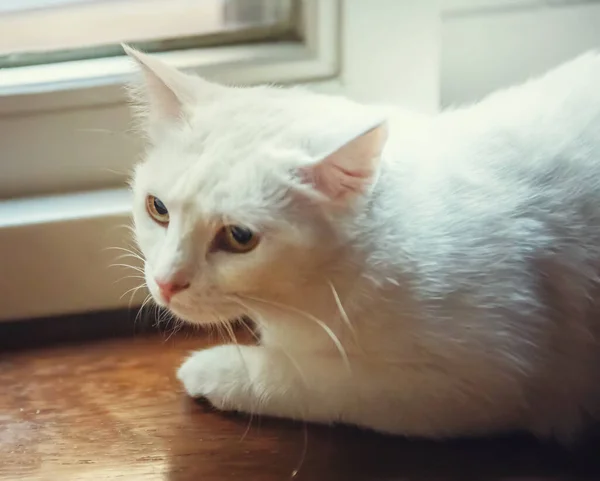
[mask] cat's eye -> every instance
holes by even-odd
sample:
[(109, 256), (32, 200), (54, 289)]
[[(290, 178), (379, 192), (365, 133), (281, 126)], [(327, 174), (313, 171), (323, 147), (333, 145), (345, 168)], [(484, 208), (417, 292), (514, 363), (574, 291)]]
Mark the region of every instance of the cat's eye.
[(168, 210), (162, 201), (158, 198), (154, 196), (149, 195), (146, 200), (146, 207), (149, 214), (156, 222), (164, 226), (168, 224), (170, 219)]
[(216, 239), (215, 248), (232, 253), (246, 253), (256, 248), (260, 240), (258, 235), (248, 228), (240, 225), (229, 225), (222, 228), (217, 235)]

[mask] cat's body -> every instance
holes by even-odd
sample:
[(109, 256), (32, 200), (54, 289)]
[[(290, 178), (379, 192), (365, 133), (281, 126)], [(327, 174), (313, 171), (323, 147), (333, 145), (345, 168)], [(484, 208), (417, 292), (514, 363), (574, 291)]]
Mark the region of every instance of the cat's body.
[[(222, 346), (191, 355), (178, 374), (190, 395), (207, 397), (216, 407), (321, 422), (342, 422), (402, 435), (442, 437), (517, 429), (567, 438), (579, 431), (584, 421), (600, 414), (600, 56), (589, 54), (526, 84), (493, 95), (476, 105), (427, 118), (393, 109), (363, 110), (353, 104), (300, 92), (260, 90), (216, 90), (204, 105), (185, 89), (213, 88), (175, 75), (147, 57), (131, 52), (145, 67), (151, 94), (163, 101), (151, 78), (163, 78), (162, 88), (181, 93), (156, 106), (163, 117), (179, 105), (181, 110), (155, 134), (149, 159), (137, 172), (135, 181), (137, 238), (146, 257), (148, 286), (160, 303), (161, 293), (153, 279), (176, 276), (186, 286), (168, 301), (173, 312), (193, 322), (248, 315), (258, 321), (262, 346)], [(245, 254), (217, 253), (209, 247), (218, 229), (215, 213), (264, 233), (256, 250)], [(148, 219), (143, 201), (150, 193), (170, 203), (171, 221), (165, 233)], [(311, 119), (292, 124), (319, 104), (325, 112), (309, 138)], [(251, 111), (263, 102), (271, 116), (282, 115), (282, 124), (266, 123)], [(245, 144), (234, 136), (245, 122), (258, 131)], [(235, 117), (240, 96), (249, 109)], [(339, 106), (341, 126), (332, 124)], [(218, 131), (230, 122), (233, 134)], [(273, 96), (280, 107), (269, 106)], [(194, 105), (187, 112), (184, 99)], [(302, 175), (285, 176), (291, 170)]]

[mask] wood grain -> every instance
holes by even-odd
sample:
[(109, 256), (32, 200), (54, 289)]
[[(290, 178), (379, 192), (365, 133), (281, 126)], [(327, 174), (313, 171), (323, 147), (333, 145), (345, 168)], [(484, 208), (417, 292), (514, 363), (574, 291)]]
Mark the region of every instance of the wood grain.
[[(439, 443), (388, 438), (347, 428), (315, 426), (217, 413), (203, 403), (195, 402), (184, 395), (174, 376), (175, 369), (188, 351), (210, 345), (210, 339), (202, 333), (168, 336), (164, 332), (117, 339), (106, 339), (30, 349), (4, 350), (0, 355), (0, 480), (58, 480), (120, 480), (218, 481), (229, 480), (278, 481), (292, 479), (311, 481), (378, 481), (431, 479), (446, 480), (462, 479), (483, 480), (518, 479), (600, 479), (600, 443), (592, 442), (569, 452), (525, 438), (512, 438)], [(0, 338), (6, 339), (6, 330), (0, 324)]]

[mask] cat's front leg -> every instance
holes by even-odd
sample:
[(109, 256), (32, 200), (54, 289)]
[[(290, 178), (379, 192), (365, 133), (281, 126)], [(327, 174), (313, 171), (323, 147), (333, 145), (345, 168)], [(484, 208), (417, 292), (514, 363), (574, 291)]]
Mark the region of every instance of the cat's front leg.
[(347, 364), (336, 352), (327, 355), (305, 352), (288, 353), (267, 347), (225, 345), (194, 353), (179, 369), (178, 376), (190, 396), (207, 398), (218, 409), (236, 411), (323, 423), (349, 423), (385, 432), (412, 436), (443, 437), (486, 432), (521, 427), (521, 399), (517, 386), (503, 383), (500, 376), (484, 376), (477, 379), (459, 376), (451, 370), (429, 365), (415, 366), (407, 365), (393, 366), (371, 359), (351, 358)]
[[(324, 403), (322, 394), (316, 400), (314, 389), (308, 389), (307, 379), (315, 379), (315, 373), (309, 371), (318, 367), (320, 379), (339, 376), (337, 362), (331, 373), (327, 373), (328, 363), (312, 359), (301, 358), (297, 362), (288, 354), (265, 347), (252, 346), (223, 345), (194, 353), (179, 368), (177, 376), (190, 396), (205, 398), (218, 409), (228, 411), (235, 411), (320, 422), (331, 422), (339, 409), (341, 401), (334, 392), (327, 394), (328, 401)], [(317, 390), (329, 390), (326, 385)]]
[(219, 346), (195, 352), (183, 363), (177, 372), (177, 376), (190, 396), (198, 398), (202, 397), (207, 399), (217, 408), (223, 410), (251, 411), (254, 402), (255, 390), (253, 386), (255, 382), (251, 373), (262, 369), (261, 352), (252, 352), (261, 348), (255, 347), (228, 345)]

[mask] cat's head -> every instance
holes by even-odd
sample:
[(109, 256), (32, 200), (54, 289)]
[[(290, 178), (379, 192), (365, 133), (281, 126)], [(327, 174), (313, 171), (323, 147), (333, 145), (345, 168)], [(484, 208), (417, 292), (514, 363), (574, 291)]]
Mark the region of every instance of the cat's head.
[(284, 301), (291, 296), (301, 296), (305, 285), (323, 281), (335, 264), (334, 260), (352, 233), (344, 226), (365, 204), (378, 176), (380, 155), (386, 140), (385, 118), (380, 111), (342, 98), (320, 95), (301, 90), (267, 87), (235, 88), (218, 85), (174, 69), (156, 58), (125, 47), (143, 74), (143, 81), (135, 90), (134, 100), (148, 138), (148, 148), (144, 160), (136, 167), (133, 179), (135, 234), (145, 258), (145, 280), (155, 300), (185, 320), (201, 323), (253, 314), (248, 307), (259, 308), (260, 302)]

